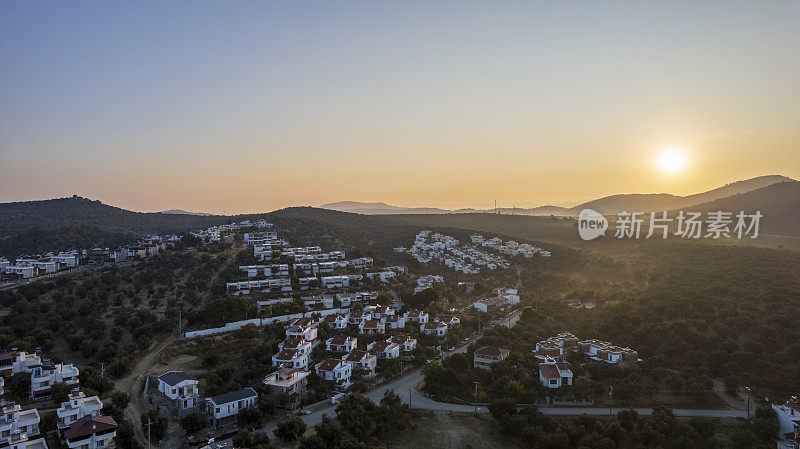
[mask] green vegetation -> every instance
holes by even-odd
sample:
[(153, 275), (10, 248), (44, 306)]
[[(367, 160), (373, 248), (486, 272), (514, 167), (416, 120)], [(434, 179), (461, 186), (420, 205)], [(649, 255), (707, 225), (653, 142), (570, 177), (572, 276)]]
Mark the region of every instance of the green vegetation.
[(773, 435), (765, 435), (758, 426), (744, 423), (733, 425), (706, 418), (679, 419), (674, 416), (671, 410), (657, 407), (650, 416), (639, 416), (635, 410), (623, 410), (614, 418), (601, 418), (585, 415), (557, 420), (543, 414), (533, 407), (517, 411), (513, 405), (503, 401), (495, 401), (488, 407), (501, 433), (522, 446), (538, 449), (561, 449), (670, 448), (693, 449), (774, 448)]

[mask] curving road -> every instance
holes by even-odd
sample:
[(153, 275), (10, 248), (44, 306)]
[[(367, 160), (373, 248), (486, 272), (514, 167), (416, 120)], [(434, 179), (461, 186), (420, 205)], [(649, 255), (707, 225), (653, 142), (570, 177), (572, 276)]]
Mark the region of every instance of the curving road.
[[(421, 369), (417, 368), (401, 377), (384, 385), (377, 387), (363, 395), (377, 403), (387, 390), (392, 390), (401, 397), (403, 403), (410, 404), (412, 408), (437, 411), (456, 412), (473, 412), (475, 409), (474, 405), (445, 403), (436, 401), (426, 396), (416, 388), (424, 381)], [(628, 408), (595, 408), (573, 407), (539, 407), (539, 411), (548, 415), (574, 416), (583, 414), (600, 416), (614, 414)], [(746, 418), (748, 413), (744, 410), (677, 409), (672, 409), (675, 416), (689, 417), (693, 416), (715, 418)], [(308, 426), (313, 426), (321, 423), (323, 415), (334, 417), (336, 413), (336, 405), (330, 405), (322, 409), (301, 417)], [(653, 412), (653, 408), (635, 408), (640, 415), (649, 415)], [(272, 439), (276, 426), (272, 426), (263, 429)], [(488, 408), (484, 405), (479, 405), (477, 409), (478, 413), (488, 413)], [(469, 343), (461, 346), (454, 351), (463, 353)]]

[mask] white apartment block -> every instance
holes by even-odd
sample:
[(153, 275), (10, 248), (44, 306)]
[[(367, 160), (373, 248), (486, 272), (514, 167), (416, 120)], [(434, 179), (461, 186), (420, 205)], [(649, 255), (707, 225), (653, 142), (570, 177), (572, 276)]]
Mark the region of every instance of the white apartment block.
[(0, 446), (9, 445), (27, 438), (29, 440), (41, 433), (39, 427), (40, 421), (40, 417), (37, 409), (22, 410), (20, 404), (10, 403), (5, 403), (2, 408), (3, 413), (0, 417)]
[(386, 340), (388, 342), (394, 343), (399, 345), (402, 353), (406, 354), (410, 353), (416, 349), (417, 345), (417, 340), (407, 335), (396, 335), (391, 337)]
[(326, 340), (326, 350), (333, 352), (339, 352), (348, 353), (357, 348), (357, 338), (342, 334), (338, 334)]
[(41, 366), (35, 367), (31, 372), (31, 388), (30, 397), (33, 398), (49, 394), (49, 392), (53, 385), (60, 383), (69, 386), (77, 386), (79, 382), (79, 372), (78, 368), (71, 364), (52, 364), (49, 359), (43, 359)]
[(379, 320), (372, 319), (362, 321), (359, 327), (359, 333), (365, 335), (372, 335), (385, 333), (385, 324)]
[(99, 415), (103, 405), (98, 396), (92, 396), (87, 398), (83, 392), (75, 390), (70, 393), (68, 401), (61, 403), (60, 407), (56, 410), (57, 420), (57, 428), (60, 435), (63, 435), (63, 431), (75, 422), (87, 416), (91, 417)]

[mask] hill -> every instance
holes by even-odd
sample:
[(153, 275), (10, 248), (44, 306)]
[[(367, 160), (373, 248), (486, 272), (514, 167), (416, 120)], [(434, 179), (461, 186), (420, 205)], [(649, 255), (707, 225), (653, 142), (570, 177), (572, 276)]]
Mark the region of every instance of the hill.
[[(652, 194), (618, 194), (589, 201), (570, 207), (548, 205), (529, 208), (497, 208), (498, 213), (512, 215), (551, 216), (577, 216), (581, 210), (588, 208), (607, 215), (625, 211), (640, 211), (645, 212), (670, 210), (689, 207), (731, 196), (748, 192), (781, 182), (793, 181), (793, 179), (778, 175), (768, 175), (737, 181), (708, 191), (686, 196), (681, 196), (664, 193)], [(323, 205), (318, 207), (325, 209), (369, 215), (434, 214), (493, 213), (494, 209), (481, 210), (469, 208), (452, 210), (430, 207), (402, 207), (379, 202), (367, 203), (352, 201), (343, 201)]]
[(721, 187), (704, 192), (686, 196), (680, 196), (668, 194), (618, 194), (583, 203), (567, 210), (565, 215), (577, 216), (582, 209), (591, 209), (606, 215), (613, 214), (623, 211), (641, 211), (645, 212), (670, 210), (690, 207), (734, 195), (745, 193), (778, 183), (795, 180), (779, 175), (767, 175), (731, 183)]
[(763, 214), (759, 232), (763, 234), (794, 237), (800, 237), (800, 181), (788, 181), (774, 184), (744, 193), (734, 195), (690, 207), (686, 210), (705, 212), (718, 211), (732, 212), (734, 215), (740, 211), (751, 213), (759, 211)]
[(94, 226), (108, 232), (131, 233), (141, 235), (150, 233), (177, 232), (202, 228), (231, 221), (231, 217), (219, 216), (206, 216), (135, 212), (104, 204), (98, 201), (75, 196), (74, 197), (37, 201), (6, 203), (0, 204), (0, 235), (10, 235), (26, 231), (34, 227), (50, 229), (54, 229), (77, 225)]

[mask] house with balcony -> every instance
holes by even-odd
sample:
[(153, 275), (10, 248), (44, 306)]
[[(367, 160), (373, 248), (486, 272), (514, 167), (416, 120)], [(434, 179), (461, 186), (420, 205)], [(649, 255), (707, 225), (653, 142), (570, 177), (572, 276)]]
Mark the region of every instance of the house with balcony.
[(117, 424), (112, 417), (99, 415), (97, 416), (86, 416), (71, 424), (63, 433), (63, 438), (67, 447), (71, 449), (95, 449), (106, 448), (113, 445), (113, 440), (116, 435)]
[(444, 337), (447, 333), (448, 329), (448, 325), (444, 322), (429, 322), (422, 325), (420, 329), (421, 332), (427, 335), (433, 335), (437, 337)]
[(390, 337), (385, 341), (392, 343), (399, 344), (402, 354), (408, 354), (412, 352), (416, 349), (417, 344), (417, 340), (407, 335), (395, 335)]
[(352, 365), (353, 373), (362, 377), (369, 377), (374, 376), (377, 365), (377, 356), (366, 351), (356, 349), (341, 358), (342, 360), (351, 364)]
[(370, 311), (366, 310), (359, 311), (355, 310), (350, 312), (348, 315), (348, 324), (351, 325), (359, 326), (365, 321), (372, 319), (372, 315)]
[(388, 316), (394, 315), (395, 311), (391, 307), (385, 306), (373, 306), (372, 311), (373, 319), (382, 319)]
[(295, 324), (286, 329), (286, 334), (287, 338), (300, 338), (312, 343), (316, 342), (318, 334), (318, 329), (310, 325), (299, 324)]
[(300, 406), (302, 400), (306, 393), (307, 379), (310, 372), (293, 368), (281, 368), (276, 371), (267, 375), (262, 382), (268, 387), (271, 396), (278, 396), (283, 398), (286, 402), (282, 404), (285, 408), (294, 409)]
[(310, 355), (313, 349), (313, 344), (305, 339), (298, 337), (290, 337), (283, 341), (278, 344), (279, 350), (289, 349), (292, 350), (300, 350), (303, 354)]
[(382, 320), (384, 324), (387, 329), (402, 329), (405, 327), (406, 321), (405, 317), (402, 315), (396, 315), (392, 314), (392, 315), (383, 316)]
[(35, 398), (49, 395), (50, 390), (53, 385), (60, 383), (71, 387), (79, 385), (79, 372), (78, 368), (71, 364), (54, 364), (48, 359), (43, 359), (41, 366), (35, 367), (31, 372), (31, 386), (30, 397)]
[(180, 416), (187, 414), (194, 410), (199, 404), (199, 396), (198, 381), (191, 378), (182, 371), (169, 371), (157, 377), (158, 385), (158, 390), (169, 400), (171, 408)]
[(84, 393), (77, 390), (71, 391), (68, 401), (61, 403), (60, 407), (56, 410), (58, 434), (62, 436), (65, 430), (72, 424), (85, 417), (93, 417), (99, 415), (103, 405), (98, 396), (92, 396), (87, 398)]
[(333, 358), (329, 358), (315, 365), (315, 370), (318, 376), (324, 380), (332, 382), (339, 388), (347, 388), (352, 384), (351, 380), (352, 370), (352, 364), (344, 360)]
[(337, 314), (326, 315), (320, 322), (327, 325), (333, 329), (343, 329), (347, 327), (348, 321), (346, 317), (342, 315), (337, 313)]
[(412, 323), (420, 324), (421, 325), (427, 323), (429, 320), (429, 314), (426, 312), (418, 310), (408, 310), (404, 315), (407, 322)]
[(546, 388), (555, 389), (572, 385), (573, 379), (573, 375), (569, 362), (557, 362), (553, 360), (549, 360), (539, 364), (540, 381)]
[(283, 349), (272, 357), (273, 366), (283, 367), (284, 368), (305, 369), (308, 367), (309, 355), (298, 349)]
[(367, 345), (367, 350), (372, 353), (376, 355), (379, 360), (394, 359), (400, 357), (400, 345), (387, 341), (376, 341)]
[(10, 445), (18, 441), (30, 440), (40, 434), (39, 423), (40, 425), (40, 417), (37, 409), (22, 410), (20, 405), (12, 402), (6, 402), (2, 407), (2, 416), (0, 416), (0, 447)]
[(506, 359), (510, 353), (510, 350), (491, 346), (484, 346), (473, 353), (474, 362), (473, 363), (474, 368), (486, 370), (491, 370), (492, 365)]
[(371, 319), (360, 322), (362, 323), (359, 326), (359, 333), (365, 335), (371, 335), (380, 334), (385, 332), (385, 327), (384, 323), (379, 320)]
[(206, 411), (213, 425), (218, 425), (222, 420), (233, 419), (242, 410), (256, 406), (258, 394), (253, 388), (249, 387), (244, 389), (215, 396), (210, 398), (206, 398)]
[(41, 366), (42, 361), (39, 355), (34, 353), (34, 354), (13, 350), (8, 352), (0, 353), (0, 375), (5, 376), (13, 376), (22, 373), (31, 373), (34, 368)]
[(337, 352), (348, 353), (353, 350), (357, 348), (357, 338), (342, 334), (340, 334), (330, 338), (326, 341), (326, 350), (333, 352)]

